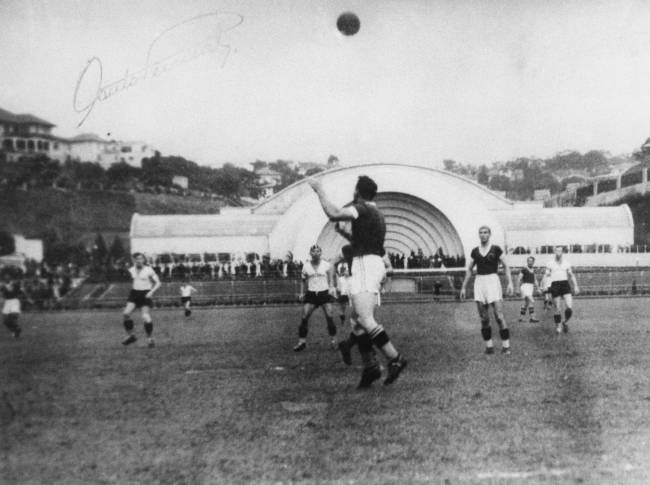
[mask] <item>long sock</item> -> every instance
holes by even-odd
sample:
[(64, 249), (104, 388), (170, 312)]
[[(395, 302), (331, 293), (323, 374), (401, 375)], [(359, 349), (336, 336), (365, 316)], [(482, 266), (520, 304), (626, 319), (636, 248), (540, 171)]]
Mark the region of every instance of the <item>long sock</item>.
[(350, 348), (357, 344), (359, 337), (353, 332), (351, 332), (348, 338), (348, 344)]
[(520, 314), (521, 316), (525, 316), (526, 314), (527, 308), (525, 304), (520, 308)]
[(308, 332), (308, 320), (304, 318), (303, 318), (299, 326), (298, 331), (299, 338), (302, 340), (306, 339)]
[(556, 324), (560, 324), (562, 320), (562, 318), (561, 314), (557, 313), (558, 314), (554, 314), (554, 320)]
[(153, 323), (151, 322), (145, 322), (144, 325), (145, 332), (147, 336), (147, 337), (151, 337), (153, 330)]
[(326, 317), (327, 326), (330, 337), (332, 337), (336, 335), (337, 331), (336, 326), (332, 317)]
[(499, 334), (502, 341), (502, 344), (503, 348), (509, 348), (510, 346), (510, 340), (509, 342), (510, 333), (508, 328), (504, 328), (506, 329), (500, 329)]
[(565, 311), (565, 322), (568, 322), (572, 315), (572, 313), (573, 313), (571, 308), (566, 308)]
[(486, 345), (486, 347), (490, 348), (493, 347), (492, 332), (492, 328), (488, 326), (486, 327), (482, 327), (481, 330), (482, 337)]
[(366, 333), (357, 336), (357, 342), (363, 365), (366, 368), (373, 367), (378, 365), (370, 336)]
[(528, 309), (529, 315), (531, 319), (534, 318), (535, 310), (534, 306), (530, 306)]
[(125, 315), (124, 318), (123, 324), (125, 329), (128, 334), (130, 334), (133, 332), (134, 324), (133, 320), (128, 316)]
[(374, 329), (369, 332), (373, 344), (381, 351), (385, 358), (391, 361), (399, 357), (399, 354), (391, 342), (387, 334), (381, 325), (377, 325)]

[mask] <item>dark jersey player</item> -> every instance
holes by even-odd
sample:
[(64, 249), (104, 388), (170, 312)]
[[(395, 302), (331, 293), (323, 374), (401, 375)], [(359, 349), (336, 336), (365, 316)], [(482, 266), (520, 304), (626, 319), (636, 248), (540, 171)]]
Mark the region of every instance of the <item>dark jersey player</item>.
[(534, 316), (535, 309), (534, 306), (534, 294), (539, 291), (535, 274), (534, 267), (535, 258), (532, 256), (527, 257), (527, 265), (521, 269), (519, 276), (519, 292), (523, 300), (520, 312), (520, 317), (519, 322), (523, 321), (527, 313), (529, 314), (529, 319), (530, 323), (535, 323), (540, 322)]
[(489, 310), (491, 306), (496, 321), (499, 327), (499, 334), (502, 341), (502, 353), (507, 355), (511, 353), (510, 344), (510, 333), (504, 318), (502, 289), (498, 274), (499, 263), (503, 264), (508, 284), (507, 289), (508, 296), (513, 293), (513, 288), (511, 276), (508, 266), (504, 258), (502, 249), (498, 246), (490, 243), (491, 229), (483, 225), (479, 230), (480, 246), (474, 248), (471, 253), (471, 258), (460, 293), (460, 298), (465, 299), (467, 285), (472, 274), (472, 270), (476, 265), (477, 273), (474, 284), (474, 295), (481, 323), (481, 333), (486, 346), (486, 354), (493, 354), (494, 350), (492, 338), (492, 329), (490, 323)]
[(129, 270), (133, 283), (132, 289), (129, 294), (126, 305), (123, 312), (123, 321), (124, 327), (127, 333), (127, 337), (122, 341), (123, 345), (128, 345), (135, 342), (137, 338), (134, 332), (134, 323), (131, 317), (131, 313), (137, 308), (141, 309), (142, 317), (149, 347), (154, 347), (154, 341), (152, 336), (153, 326), (151, 315), (152, 297), (161, 284), (158, 276), (151, 266), (145, 265), (145, 256), (141, 253), (133, 254), (134, 264)]
[(386, 230), (384, 218), (373, 201), (377, 193), (377, 184), (368, 176), (360, 176), (355, 187), (353, 204), (347, 207), (340, 208), (329, 199), (319, 181), (311, 178), (309, 184), (318, 196), (321, 205), (325, 213), (331, 221), (351, 221), (350, 243), (353, 257), (349, 285), (349, 290), (352, 307), (351, 320), (364, 367), (359, 387), (366, 388), (381, 377), (381, 370), (373, 350), (373, 345), (380, 350), (388, 362), (388, 374), (383, 384), (390, 384), (395, 381), (408, 363), (397, 351), (383, 327), (375, 321), (374, 313), (378, 303), (378, 297), (386, 272), (383, 259), (385, 234)]

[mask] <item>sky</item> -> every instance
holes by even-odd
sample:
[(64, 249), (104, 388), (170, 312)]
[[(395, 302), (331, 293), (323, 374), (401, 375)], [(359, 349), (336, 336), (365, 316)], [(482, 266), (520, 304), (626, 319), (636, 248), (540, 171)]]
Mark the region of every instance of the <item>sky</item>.
[[(573, 1), (547, 0), (310, 1), (104, 0), (0, 0), (0, 107), (16, 113), (32, 113), (57, 125), (53, 133), (66, 137), (89, 132), (110, 139), (146, 141), (166, 155), (180, 155), (204, 165), (247, 164), (259, 159), (325, 162), (332, 153), (345, 165), (370, 162), (415, 164), (440, 168), (444, 159), (476, 164), (527, 157), (549, 157), (560, 151), (602, 149), (614, 154), (632, 153), (650, 134), (650, 5), (646, 0)], [(338, 14), (348, 11), (358, 14), (362, 29), (355, 36), (344, 36), (335, 29)]]

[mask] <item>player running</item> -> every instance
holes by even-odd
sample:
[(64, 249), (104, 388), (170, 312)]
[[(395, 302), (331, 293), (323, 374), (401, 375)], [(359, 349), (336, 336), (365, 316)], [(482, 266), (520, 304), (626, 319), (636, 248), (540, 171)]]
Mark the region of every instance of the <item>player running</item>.
[(519, 292), (523, 300), (520, 312), (519, 322), (523, 322), (527, 312), (529, 315), (529, 323), (537, 323), (540, 321), (534, 317), (535, 307), (534, 293), (539, 292), (539, 290), (534, 270), (534, 265), (535, 259), (532, 255), (527, 258), (527, 266), (522, 268), (519, 275), (518, 285), (520, 290)]
[(191, 308), (192, 294), (198, 291), (195, 288), (189, 284), (189, 280), (187, 278), (180, 287), (181, 299), (181, 304), (185, 310), (185, 317), (189, 317), (192, 313)]
[(481, 333), (486, 346), (485, 354), (494, 354), (494, 349), (488, 308), (492, 307), (495, 319), (499, 327), (499, 334), (502, 341), (502, 353), (508, 356), (511, 352), (510, 343), (510, 333), (503, 314), (503, 302), (502, 289), (498, 274), (499, 263), (503, 264), (507, 280), (507, 294), (512, 296), (513, 290), (512, 280), (509, 268), (503, 256), (503, 251), (499, 246), (490, 244), (491, 229), (487, 226), (481, 226), (479, 232), (480, 246), (474, 248), (471, 253), (471, 260), (461, 287), (460, 298), (465, 300), (467, 284), (472, 275), (472, 270), (476, 265), (477, 273), (474, 283), (474, 295), (481, 323)]
[(298, 352), (303, 351), (306, 347), (306, 340), (308, 332), (308, 322), (311, 315), (318, 307), (322, 307), (325, 315), (332, 348), (336, 350), (336, 326), (334, 322), (331, 302), (334, 296), (335, 292), (333, 281), (332, 269), (330, 263), (321, 258), (322, 254), (322, 249), (317, 245), (310, 247), (310, 254), (311, 260), (304, 265), (302, 271), (302, 277), (307, 285), (307, 291), (304, 297), (304, 303), (301, 321), (298, 331), (299, 337), (298, 343), (294, 346), (293, 351)]
[(379, 349), (388, 362), (388, 374), (384, 381), (385, 385), (392, 384), (407, 366), (407, 362), (394, 347), (383, 327), (375, 321), (374, 313), (378, 303), (378, 297), (386, 272), (382, 257), (386, 228), (384, 218), (373, 201), (377, 193), (377, 184), (368, 176), (360, 176), (355, 187), (353, 204), (339, 209), (327, 196), (320, 182), (310, 178), (309, 183), (318, 196), (321, 205), (325, 213), (331, 221), (351, 221), (351, 230), (350, 239), (353, 256), (349, 289), (352, 306), (351, 322), (354, 326), (354, 331), (363, 362), (363, 369), (359, 388), (366, 388), (381, 377), (381, 370), (373, 350), (373, 345)]
[(133, 255), (134, 264), (129, 270), (133, 283), (132, 289), (129, 294), (126, 305), (123, 312), (123, 321), (124, 327), (127, 333), (127, 337), (122, 342), (123, 346), (136, 342), (137, 338), (134, 332), (134, 323), (131, 318), (131, 314), (136, 308), (140, 308), (147, 338), (147, 343), (150, 348), (154, 347), (155, 343), (152, 336), (153, 326), (151, 315), (152, 297), (161, 285), (159, 278), (151, 266), (145, 264), (145, 258), (143, 254), (138, 252)]
[(15, 339), (19, 338), (22, 330), (18, 323), (18, 319), (21, 312), (21, 306), (20, 297), (25, 295), (18, 280), (13, 280), (9, 273), (5, 273), (4, 280), (0, 285), (0, 293), (4, 301), (2, 307), (3, 322)]
[[(562, 246), (555, 246), (555, 257), (548, 264), (546, 268), (546, 276), (550, 284), (551, 295), (553, 299), (554, 313), (554, 318), (557, 333), (568, 333), (568, 322), (572, 315), (572, 292), (569, 283), (569, 277), (573, 284), (573, 291), (576, 295), (580, 293), (576, 278), (571, 268), (570, 264), (563, 256), (564, 250)], [(565, 308), (564, 314), (564, 321), (562, 318), (561, 305), (563, 299)]]

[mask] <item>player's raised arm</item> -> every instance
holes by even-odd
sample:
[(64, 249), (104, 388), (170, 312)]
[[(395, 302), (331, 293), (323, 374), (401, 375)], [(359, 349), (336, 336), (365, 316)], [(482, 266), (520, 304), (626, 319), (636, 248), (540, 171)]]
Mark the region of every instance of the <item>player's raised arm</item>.
[(473, 269), (476, 263), (474, 259), (472, 259), (469, 264), (461, 287), (460, 294), (460, 300), (464, 300), (466, 296), (466, 288), (470, 278), (471, 278)]
[(506, 292), (510, 297), (513, 293), (513, 283), (511, 274), (510, 269), (503, 254), (500, 257), (500, 261), (504, 268), (505, 274), (506, 274), (507, 286)]
[(350, 241), (352, 240), (352, 235), (343, 229), (343, 227), (337, 222), (335, 225), (335, 231), (347, 240)]
[(522, 281), (524, 276), (523, 269), (519, 272), (517, 283), (518, 291), (521, 295), (522, 290), (521, 289)]
[(358, 217), (358, 211), (353, 207), (348, 207), (340, 208), (331, 201), (325, 192), (320, 181), (311, 178), (308, 182), (311, 187), (316, 193), (319, 199), (321, 205), (325, 213), (331, 221), (338, 221), (353, 220)]

